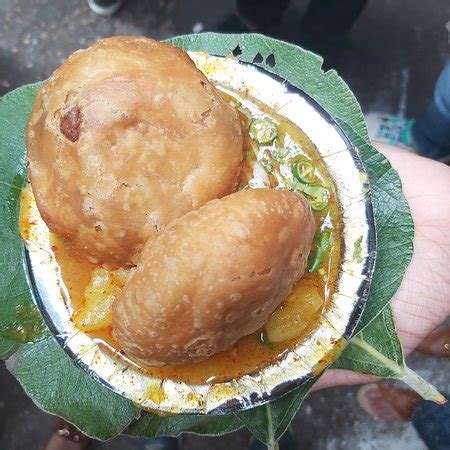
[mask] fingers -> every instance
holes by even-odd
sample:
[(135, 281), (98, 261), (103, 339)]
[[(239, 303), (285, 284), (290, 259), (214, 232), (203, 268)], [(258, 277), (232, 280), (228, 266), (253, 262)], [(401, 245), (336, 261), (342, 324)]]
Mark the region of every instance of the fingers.
[(355, 385), (359, 384), (372, 383), (378, 380), (376, 377), (365, 375), (360, 374), (347, 370), (337, 369), (333, 369), (325, 372), (316, 384), (312, 387), (312, 391), (316, 391), (318, 390), (336, 386), (347, 385)]
[[(448, 200), (450, 192), (450, 168), (435, 161), (415, 155), (408, 151), (385, 144), (374, 143), (379, 151), (387, 157), (400, 176), (405, 196), (409, 204), (415, 227), (413, 258), (399, 289), (393, 298), (392, 305), (398, 333), (406, 355), (412, 352), (422, 341), (429, 334), (450, 315), (450, 272), (447, 267), (450, 256), (450, 201)], [(331, 370), (326, 372), (314, 386), (313, 391), (333, 386), (359, 384), (373, 382), (376, 378), (343, 370)]]
[(447, 268), (450, 257), (450, 203), (448, 199), (450, 191), (450, 167), (432, 160), (415, 155), (407, 151), (385, 144), (376, 144), (377, 148), (387, 157), (400, 176), (405, 196), (408, 201), (415, 226), (414, 247), (414, 254), (401, 285), (392, 302), (398, 332), (406, 355), (416, 348), (426, 336), (450, 315), (450, 273)]

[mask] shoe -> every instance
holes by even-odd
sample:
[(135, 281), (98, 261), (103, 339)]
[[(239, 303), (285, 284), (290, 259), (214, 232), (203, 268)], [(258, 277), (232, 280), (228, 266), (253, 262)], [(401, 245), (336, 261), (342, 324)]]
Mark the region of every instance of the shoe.
[(440, 358), (450, 358), (450, 326), (445, 324), (439, 327), (435, 330), (427, 337), (424, 340), (418, 347), (417, 350), (422, 353), (427, 355), (434, 356)]
[(95, 14), (103, 16), (111, 16), (119, 10), (122, 5), (122, 0), (87, 0), (88, 6)]
[(376, 419), (389, 422), (402, 421), (400, 422), (410, 421), (412, 417), (415, 408), (422, 400), (420, 396), (414, 392), (398, 388), (382, 383), (364, 385), (358, 390), (357, 397), (358, 402), (364, 411)]
[(82, 450), (86, 449), (90, 441), (90, 439), (84, 435), (73, 425), (59, 418), (56, 423), (53, 431), (43, 449), (46, 450)]

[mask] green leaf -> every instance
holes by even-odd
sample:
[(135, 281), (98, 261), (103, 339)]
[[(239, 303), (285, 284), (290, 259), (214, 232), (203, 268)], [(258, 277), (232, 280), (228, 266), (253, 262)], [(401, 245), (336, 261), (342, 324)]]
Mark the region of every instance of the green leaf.
[(401, 182), (397, 173), (385, 157), (378, 152), (360, 136), (352, 133), (352, 142), (358, 148), (370, 181), (376, 226), (377, 238), (377, 255), (376, 266), (372, 281), (369, 299), (356, 331), (361, 331), (376, 318), (390, 301), (399, 288), (405, 272), (411, 260), (413, 252), (414, 225), (410, 212), (409, 206), (403, 194)]
[(120, 433), (131, 422), (138, 412), (138, 408), (129, 401), (106, 388), (89, 376), (81, 369), (75, 366), (71, 359), (51, 336), (47, 337), (39, 342), (24, 344), (6, 363), (8, 368), (21, 384), (26, 392), (40, 408), (47, 412), (61, 416), (76, 426), (89, 436), (103, 440), (111, 438)]
[(42, 335), (44, 328), (42, 319), (33, 306), (30, 290), (26, 278), (23, 262), (23, 246), (18, 231), (17, 223), (20, 193), (26, 179), (26, 172), (24, 160), (25, 152), (25, 128), (28, 117), (34, 102), (35, 92), (38, 85), (29, 85), (18, 89), (0, 99), (0, 166), (1, 170), (0, 183), (0, 203), (1, 207), (0, 224), (0, 358), (5, 359), (13, 353), (25, 342), (29, 340), (38, 340)]
[[(321, 70), (322, 58), (293, 45), (258, 35), (223, 35), (208, 33), (174, 38), (171, 42), (187, 50), (204, 51), (217, 55), (228, 56), (238, 45), (242, 52), (239, 59), (251, 63), (258, 52), (264, 58), (261, 67), (289, 81), (314, 99), (336, 120), (352, 143), (359, 151), (370, 180), (375, 213), (378, 244), (377, 262), (370, 295), (357, 331), (363, 333), (364, 340), (355, 340), (345, 351), (341, 367), (387, 375), (387, 369), (375, 361), (394, 332), (393, 327), (382, 326), (377, 318), (381, 311), (390, 312), (389, 302), (399, 286), (412, 254), (413, 224), (398, 176), (386, 159), (371, 146), (359, 105), (348, 87), (333, 70), (325, 73)], [(13, 339), (15, 327), (22, 324), (19, 310), (30, 308), (31, 298), (22, 263), (22, 246), (17, 231), (18, 193), (25, 180), (24, 153), (24, 130), (27, 118), (32, 106), (37, 85), (30, 85), (13, 92), (0, 100), (0, 168), (0, 197), (3, 210), (0, 219), (0, 244), (3, 248), (0, 260), (0, 357), (6, 357), (17, 351), (8, 364), (31, 397), (44, 409), (67, 418), (89, 434), (104, 438), (119, 433), (136, 410), (126, 401), (111, 393), (74, 366), (54, 341), (42, 334), (42, 322), (38, 319), (29, 336), (34, 342), (26, 343)], [(303, 386), (269, 404), (231, 416), (217, 417), (176, 416), (164, 417), (145, 414), (130, 427), (129, 432), (134, 435), (177, 434), (184, 431), (212, 434), (228, 432), (239, 427), (236, 418), (247, 426), (259, 439), (272, 445), (283, 433), (315, 380), (313, 379)], [(389, 347), (392, 360), (401, 367), (401, 350), (393, 341)], [(269, 55), (274, 55), (275, 66), (271, 67), (264, 62)], [(54, 371), (45, 369), (44, 361), (52, 362)], [(371, 356), (362, 356), (360, 343)], [(75, 403), (75, 397), (83, 399), (83, 403)]]
[(385, 378), (394, 378), (402, 381), (413, 389), (425, 399), (442, 404), (446, 402), (445, 397), (438, 392), (434, 387), (409, 368), (405, 363), (400, 342), (395, 329), (394, 318), (391, 309), (388, 305), (382, 312), (370, 325), (353, 337), (339, 359), (334, 363), (334, 368), (343, 368), (353, 370), (362, 373), (374, 375)]
[(25, 154), (25, 129), (39, 83), (22, 87), (1, 98), (0, 103), (0, 121), (1, 125), (0, 142), (0, 203), (3, 211), (0, 217), (0, 307), (0, 358), (5, 359), (13, 355), (7, 362), (8, 367), (20, 382), (29, 396), (45, 411), (62, 416), (74, 423), (87, 434), (103, 439), (111, 437), (121, 432), (137, 412), (137, 408), (128, 401), (116, 395), (96, 382), (80, 369), (75, 367), (71, 359), (49, 335), (42, 318), (32, 300), (30, 289), (27, 282), (23, 259), (23, 244), (18, 232), (18, 217), (20, 192), (26, 181)]
[(277, 399), (262, 406), (241, 412), (235, 414), (260, 441), (265, 443), (270, 447), (275, 447), (275, 444), (286, 430), (307, 394), (319, 377), (315, 377), (291, 392), (282, 396)]
[(187, 432), (204, 435), (212, 435), (225, 434), (239, 429), (243, 427), (243, 423), (238, 418), (233, 415), (217, 416), (193, 415), (160, 416), (149, 413), (143, 413), (139, 420), (131, 425), (127, 430), (127, 434), (139, 437), (149, 437), (165, 435), (178, 435), (183, 432)]
[[(391, 308), (387, 306), (378, 317), (367, 327), (355, 336), (362, 341), (381, 352), (394, 363), (398, 366), (403, 366), (403, 354), (400, 342), (397, 335)], [(381, 377), (394, 377), (398, 375), (397, 370), (393, 370), (369, 353), (356, 345), (348, 345), (341, 354), (340, 358), (333, 364), (333, 368), (338, 368), (352, 370), (360, 373), (373, 375)]]

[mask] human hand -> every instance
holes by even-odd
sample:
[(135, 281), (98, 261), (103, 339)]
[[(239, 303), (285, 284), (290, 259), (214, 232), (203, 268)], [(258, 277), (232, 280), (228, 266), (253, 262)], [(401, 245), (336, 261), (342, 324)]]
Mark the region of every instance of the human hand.
[[(379, 151), (384, 154), (398, 173), (402, 182), (405, 196), (409, 204), (415, 227), (414, 246), (414, 253), (401, 285), (392, 300), (392, 305), (398, 334), (406, 356), (412, 352), (423, 340), (431, 332), (450, 315), (450, 168), (442, 163), (418, 156), (407, 151), (390, 145), (375, 142), (374, 144)], [(344, 370), (330, 370), (325, 373), (314, 387), (313, 390), (340, 385), (355, 384), (373, 381), (373, 378)]]

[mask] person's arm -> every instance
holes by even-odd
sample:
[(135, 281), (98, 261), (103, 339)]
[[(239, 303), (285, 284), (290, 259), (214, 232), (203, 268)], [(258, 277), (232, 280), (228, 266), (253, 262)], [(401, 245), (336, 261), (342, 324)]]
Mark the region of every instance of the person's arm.
[[(378, 150), (385, 155), (400, 175), (405, 196), (409, 204), (415, 227), (413, 258), (400, 287), (393, 299), (392, 304), (398, 333), (406, 356), (412, 352), (423, 340), (431, 332), (450, 315), (450, 168), (443, 164), (386, 144), (374, 143)], [(342, 370), (333, 370), (325, 373), (313, 389), (319, 389), (339, 385), (365, 383), (373, 378)]]

